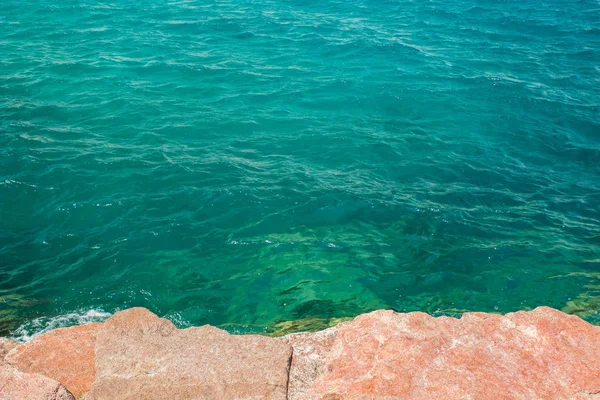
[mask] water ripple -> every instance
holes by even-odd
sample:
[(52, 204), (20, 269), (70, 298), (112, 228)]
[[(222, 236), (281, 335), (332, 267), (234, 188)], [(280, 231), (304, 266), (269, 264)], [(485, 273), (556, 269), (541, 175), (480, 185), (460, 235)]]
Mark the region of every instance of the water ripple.
[(180, 324), (235, 324), (237, 330), (269, 329), (281, 321), (350, 316), (381, 307), (452, 315), (463, 310), (510, 311), (545, 304), (580, 314), (591, 321), (600, 322), (600, 210), (600, 82), (599, 9), (597, 1), (493, 2), (479, 0), (435, 2), (333, 0), (312, 4), (295, 0), (247, 2), (238, 1), (96, 2), (34, 0), (25, 7), (13, 0), (0, 3), (0, 327), (21, 338), (54, 326), (76, 323), (93, 310), (113, 311), (140, 304)]

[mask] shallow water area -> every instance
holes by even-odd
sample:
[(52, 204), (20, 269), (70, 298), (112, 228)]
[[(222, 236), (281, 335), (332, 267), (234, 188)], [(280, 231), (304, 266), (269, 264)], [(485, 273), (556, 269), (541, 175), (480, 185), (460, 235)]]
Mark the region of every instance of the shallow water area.
[(307, 2), (291, 0), (223, 1), (30, 1), (3, 0), (0, 4), (0, 332), (23, 338), (52, 327), (102, 319), (119, 309), (142, 305), (182, 326), (210, 323), (238, 332), (271, 332), (296, 321), (328, 321), (383, 308), (450, 316), (467, 311), (507, 312), (546, 305), (577, 314), (594, 323), (600, 323), (600, 8), (598, 1), (426, 1), (362, 0)]

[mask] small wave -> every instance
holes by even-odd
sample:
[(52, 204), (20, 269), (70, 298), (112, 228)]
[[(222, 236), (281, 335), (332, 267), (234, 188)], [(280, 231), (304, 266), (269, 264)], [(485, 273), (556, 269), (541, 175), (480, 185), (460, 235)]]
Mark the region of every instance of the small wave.
[(112, 315), (102, 310), (96, 310), (92, 309), (85, 311), (78, 311), (61, 315), (48, 317), (46, 316), (37, 318), (27, 322), (18, 327), (12, 334), (13, 339), (20, 342), (26, 342), (36, 336), (55, 329), (69, 326), (86, 324), (96, 322), (102, 322)]

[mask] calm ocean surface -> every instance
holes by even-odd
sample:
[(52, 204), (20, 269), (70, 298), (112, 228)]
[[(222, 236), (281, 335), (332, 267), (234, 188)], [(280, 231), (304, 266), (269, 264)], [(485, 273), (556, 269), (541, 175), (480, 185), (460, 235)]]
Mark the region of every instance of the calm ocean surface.
[(316, 327), (335, 317), (346, 317), (381, 308), (455, 315), (467, 310), (508, 312), (546, 304), (600, 323), (600, 4), (598, 0), (302, 1), (298, 0), (214, 1), (120, 0), (0, 1), (0, 332), (23, 338), (51, 327), (100, 319), (125, 307), (144, 306), (182, 326), (210, 323), (238, 332), (273, 332), (285, 321)]

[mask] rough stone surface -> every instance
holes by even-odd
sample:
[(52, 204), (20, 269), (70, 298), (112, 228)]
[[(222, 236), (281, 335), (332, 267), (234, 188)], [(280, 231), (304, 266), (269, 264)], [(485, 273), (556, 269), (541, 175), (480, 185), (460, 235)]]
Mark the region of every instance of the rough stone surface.
[(38, 374), (31, 374), (22, 372), (7, 364), (0, 366), (0, 400), (74, 400), (73, 395), (60, 383), (49, 378)]
[(284, 339), (294, 347), (294, 358), (292, 364), (289, 399), (424, 399), (494, 399), (600, 399), (600, 329), (580, 319), (546, 307), (540, 307), (533, 311), (512, 313), (505, 316), (480, 313), (465, 313), (461, 319), (444, 317), (435, 318), (423, 313), (402, 314), (391, 311), (378, 311), (360, 316), (352, 321), (313, 335), (309, 334), (290, 335)]
[(0, 366), (4, 364), (5, 362), (4, 358), (11, 350), (17, 346), (17, 342), (7, 338), (0, 338)]
[(131, 309), (116, 314), (103, 324), (93, 324), (56, 330), (37, 337), (24, 345), (0, 337), (0, 400), (72, 400), (74, 395), (88, 400), (153, 399), (279, 399), (302, 400), (375, 400), (474, 399), (478, 400), (539, 399), (600, 400), (600, 327), (595, 327), (576, 317), (545, 307), (530, 311), (501, 315), (467, 312), (461, 319), (432, 317), (422, 313), (401, 314), (390, 311), (377, 311), (319, 332), (292, 334), (278, 339), (253, 335), (234, 336), (210, 326), (180, 330), (167, 320), (161, 319), (145, 309)]
[(159, 318), (145, 309), (135, 308), (117, 313), (107, 320), (96, 341), (96, 377), (91, 394), (93, 400), (148, 399), (286, 399), (289, 368), (292, 350), (291, 346), (277, 339), (254, 335), (235, 336), (216, 328), (208, 326), (179, 330), (170, 321)]
[(42, 374), (59, 382), (69, 389), (74, 396), (79, 397), (90, 391), (95, 377), (94, 366), (94, 350), (97, 332), (101, 327), (102, 323), (92, 323), (94, 324), (81, 325), (68, 328), (60, 328), (35, 337), (27, 343), (18, 346), (8, 353), (5, 359), (9, 364), (24, 372)]
[(293, 355), (289, 378), (288, 391), (288, 399), (291, 393), (294, 398), (298, 399), (305, 395), (312, 385), (317, 377), (323, 373), (323, 367), (325, 363), (325, 358), (329, 352), (333, 344), (338, 330), (335, 327), (314, 333), (310, 332), (291, 334), (279, 339), (293, 346)]

